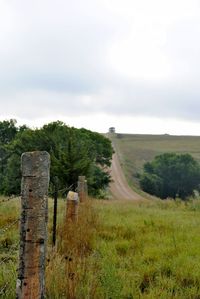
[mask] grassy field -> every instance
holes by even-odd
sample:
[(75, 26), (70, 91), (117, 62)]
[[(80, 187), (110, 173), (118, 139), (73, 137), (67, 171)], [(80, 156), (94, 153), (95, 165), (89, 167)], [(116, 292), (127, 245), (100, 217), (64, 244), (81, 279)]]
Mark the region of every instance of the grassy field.
[(200, 137), (186, 136), (159, 135), (143, 135), (121, 134), (113, 134), (109, 136), (113, 141), (113, 143), (118, 152), (122, 167), (128, 180), (130, 185), (137, 188), (139, 186), (138, 183), (137, 174), (141, 173), (144, 163), (153, 159), (156, 155), (168, 152), (185, 153), (190, 153), (196, 160), (200, 162)]
[[(46, 276), (47, 298), (69, 298), (108, 299), (155, 299), (159, 298), (164, 299), (174, 298), (179, 299), (200, 299), (200, 240), (199, 236), (200, 222), (200, 200), (186, 202), (174, 201), (149, 200), (141, 202), (105, 201), (93, 201), (80, 206), (78, 223), (74, 226), (65, 226), (63, 221), (65, 212), (65, 202), (60, 198), (59, 203), (58, 239), (56, 251), (51, 248), (52, 216), (52, 200), (49, 200), (49, 237)], [(15, 299), (16, 274), (18, 250), (18, 225), (14, 222), (19, 216), (19, 200), (0, 202), (0, 298)], [(3, 231), (2, 227), (6, 227), (14, 223), (7, 231)], [(73, 277), (69, 277), (69, 273), (73, 273)]]

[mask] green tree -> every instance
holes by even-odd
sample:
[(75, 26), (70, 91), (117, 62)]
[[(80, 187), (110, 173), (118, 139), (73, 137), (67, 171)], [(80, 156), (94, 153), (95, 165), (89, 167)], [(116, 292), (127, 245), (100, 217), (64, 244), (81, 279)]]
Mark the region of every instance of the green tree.
[(18, 129), (16, 125), (16, 120), (12, 119), (8, 120), (5, 120), (1, 122), (0, 123), (0, 193), (2, 193), (4, 192), (5, 184), (5, 177), (7, 173), (7, 166), (9, 158), (11, 154), (10, 149), (9, 151), (9, 146), (15, 138), (18, 132)]
[(146, 192), (159, 197), (163, 199), (169, 197), (174, 198), (179, 197), (183, 199), (193, 194), (195, 189), (198, 190), (200, 182), (200, 167), (196, 160), (189, 154), (184, 154), (166, 153), (156, 157), (152, 162), (149, 162), (144, 165), (144, 171), (140, 179), (140, 185), (142, 189)]
[(111, 142), (101, 134), (96, 133), (83, 129), (70, 128), (62, 122), (58, 121), (45, 125), (40, 129), (33, 130), (26, 127), (27, 126), (20, 127), (14, 139), (9, 143), (8, 147), (10, 155), (6, 165), (6, 170), (3, 176), (1, 192), (8, 194), (13, 193), (19, 193), (21, 176), (20, 169), (20, 158), (22, 153), (27, 151), (44, 150), (49, 152), (51, 157), (50, 186), (52, 186), (55, 177), (58, 177), (59, 189), (74, 184), (74, 189), (79, 175), (83, 175), (87, 176), (89, 184), (89, 192), (94, 195), (98, 194), (99, 190), (106, 187), (108, 185), (110, 178), (107, 168), (110, 164), (112, 156), (112, 149)]
[(5, 120), (1, 122), (0, 123), (0, 143), (4, 144), (9, 144), (15, 137), (18, 131), (18, 128), (16, 126), (17, 121), (13, 119), (9, 119), (11, 120)]

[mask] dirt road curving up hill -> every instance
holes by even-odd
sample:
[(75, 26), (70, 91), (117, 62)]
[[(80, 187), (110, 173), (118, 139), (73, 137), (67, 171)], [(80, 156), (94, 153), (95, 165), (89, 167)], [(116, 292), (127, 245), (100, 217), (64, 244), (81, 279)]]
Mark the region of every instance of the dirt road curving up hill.
[(132, 190), (129, 186), (126, 179), (120, 164), (119, 159), (116, 153), (113, 156), (112, 164), (111, 169), (111, 174), (113, 181), (110, 185), (110, 190), (112, 194), (113, 198), (117, 199), (126, 200), (139, 200), (143, 199), (142, 196), (141, 196)]

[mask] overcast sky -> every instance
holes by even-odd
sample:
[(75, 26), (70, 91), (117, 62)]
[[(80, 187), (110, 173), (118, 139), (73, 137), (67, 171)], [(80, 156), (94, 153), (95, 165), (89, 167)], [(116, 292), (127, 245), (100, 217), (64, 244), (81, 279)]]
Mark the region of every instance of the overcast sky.
[(142, 133), (200, 134), (200, 0), (194, 0), (53, 0), (0, 0), (0, 119), (16, 118), (20, 124), (25, 123), (35, 127), (54, 120), (63, 120), (68, 124), (77, 127), (83, 127), (102, 132), (106, 132), (109, 126), (116, 126), (117, 132)]

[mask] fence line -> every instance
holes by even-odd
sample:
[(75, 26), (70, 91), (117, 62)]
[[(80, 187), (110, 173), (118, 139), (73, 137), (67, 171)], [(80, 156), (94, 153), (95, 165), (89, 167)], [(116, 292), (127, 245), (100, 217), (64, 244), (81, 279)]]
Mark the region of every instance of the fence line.
[(52, 238), (52, 246), (54, 247), (56, 244), (56, 235), (57, 219), (57, 205), (58, 193), (63, 193), (71, 189), (74, 185), (73, 183), (72, 185), (68, 187), (68, 186), (62, 189), (58, 190), (58, 181), (57, 176), (54, 180), (54, 185), (55, 189), (53, 193), (52, 191), (52, 194), (54, 197), (53, 215), (53, 221)]
[[(1, 296), (2, 295), (6, 295), (7, 292), (12, 290), (9, 288), (10, 282), (9, 280), (8, 282), (6, 282), (4, 286), (0, 289), (0, 298)], [(12, 255), (17, 252), (17, 251), (19, 248), (19, 242), (17, 242), (14, 247), (12, 246), (10, 246), (10, 249), (5, 253), (8, 255)], [(11, 259), (10, 256), (7, 256), (1, 260), (0, 263), (0, 268), (2, 268), (2, 265), (7, 263)], [(10, 270), (6, 268), (4, 269), (4, 273), (9, 273)]]
[(79, 199), (78, 197), (78, 193), (70, 191), (69, 192), (67, 196), (66, 214), (66, 223), (71, 222), (75, 222), (77, 221), (78, 213), (78, 203)]
[(6, 202), (16, 199), (20, 199), (21, 198), (21, 194), (19, 195), (18, 195), (6, 197), (2, 200), (0, 202)]
[(78, 206), (79, 202), (83, 202), (82, 203), (86, 201), (88, 197), (88, 188), (87, 181), (85, 178), (85, 176), (80, 176), (78, 177), (78, 181), (77, 188), (74, 190), (78, 192), (75, 192), (69, 191), (67, 196), (66, 215), (66, 222), (70, 221), (75, 222), (77, 221), (78, 213)]
[(8, 231), (6, 230), (8, 230), (12, 227), (18, 222), (19, 222), (20, 219), (18, 217), (17, 219), (13, 221), (13, 222), (8, 224), (8, 225), (3, 227), (3, 228), (0, 229), (0, 235), (6, 234), (4, 233)]
[(19, 195), (11, 196), (7, 198), (7, 201), (13, 200), (14, 199), (18, 199), (16, 198), (20, 199), (21, 198), (21, 194)]
[[(7, 255), (13, 253), (18, 250), (20, 242), (16, 242), (18, 243), (13, 247), (11, 246), (9, 250), (9, 251), (6, 252)], [(8, 257), (6, 257), (0, 261), (0, 266), (4, 264), (8, 259), (9, 262), (10, 258), (11, 257), (6, 256)]]
[[(77, 221), (78, 213), (78, 206), (79, 202), (84, 203), (88, 196), (87, 181), (84, 176), (79, 176), (77, 184), (73, 184), (59, 190), (56, 182), (54, 191), (48, 194), (49, 172), (49, 155), (45, 152), (33, 152), (31, 153), (26, 153), (22, 155), (22, 185), (21, 196), (22, 200), (21, 207), (20, 238), (20, 242), (9, 248), (6, 255), (11, 255), (16, 251), (20, 243), (19, 256), (19, 263), (17, 284), (16, 291), (17, 299), (31, 298), (36, 299), (44, 298), (45, 294), (45, 262), (47, 235), (47, 203), (48, 195), (54, 195), (53, 235), (53, 244), (56, 245), (57, 203), (58, 193), (62, 194), (68, 191), (66, 207), (66, 222), (70, 221), (72, 225)], [(19, 217), (12, 222), (0, 229), (0, 236), (5, 234), (10, 229), (19, 222)], [(0, 290), (0, 295), (8, 291), (9, 281)], [(10, 256), (7, 256), (0, 261), (0, 266), (10, 260)], [(19, 195), (8, 198), (8, 201), (14, 199), (19, 198)], [(72, 188), (74, 188), (76, 192), (71, 192)]]
[[(3, 259), (0, 260), (0, 268), (8, 262), (10, 261), (11, 257), (14, 253), (16, 253), (19, 248), (19, 242), (17, 242), (13, 247), (13, 243), (10, 247), (6, 252), (7, 257), (6, 255)], [(2, 236), (17, 223), (19, 222), (19, 218), (17, 219), (0, 229), (0, 236)], [(10, 283), (11, 282), (6, 282), (4, 286), (0, 289), (0, 298), (1, 296), (1, 295), (5, 295), (10, 289), (8, 288)], [(6, 268), (4, 270), (5, 273), (8, 273), (10, 270)]]
[(3, 286), (4, 287), (0, 289), (0, 295), (6, 294), (5, 293), (5, 292), (7, 288), (8, 285), (9, 287), (9, 282), (8, 282)]
[(59, 193), (63, 193), (72, 189), (72, 188), (75, 184), (74, 183), (72, 184), (68, 187), (68, 186), (62, 189), (58, 190)]
[[(63, 194), (64, 192), (69, 191), (71, 190), (74, 185), (75, 187), (75, 183), (71, 184), (70, 186), (66, 186), (65, 188), (57, 190), (57, 192)], [(48, 193), (49, 196), (53, 196), (55, 194), (55, 190)]]

